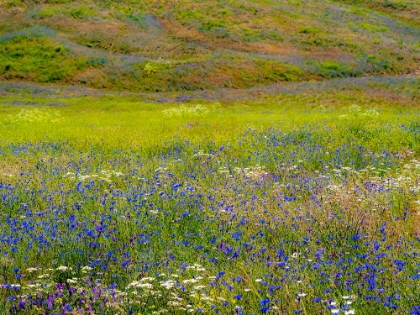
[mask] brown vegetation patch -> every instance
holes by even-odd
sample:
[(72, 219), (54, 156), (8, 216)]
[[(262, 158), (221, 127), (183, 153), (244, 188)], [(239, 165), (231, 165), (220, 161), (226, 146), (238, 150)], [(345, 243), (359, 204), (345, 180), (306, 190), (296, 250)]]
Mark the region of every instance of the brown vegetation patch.
[(107, 75), (106, 74), (103, 70), (94, 68), (89, 68), (79, 73), (72, 78), (72, 81), (75, 83), (81, 84), (89, 86), (93, 86), (96, 88), (110, 88), (111, 86), (108, 81)]
[(26, 168), (24, 163), (23, 165), (16, 160), (17, 161), (12, 161), (8, 160), (10, 161), (0, 161), (0, 181), (18, 177), (20, 173), (28, 170), (29, 168), (27, 165)]

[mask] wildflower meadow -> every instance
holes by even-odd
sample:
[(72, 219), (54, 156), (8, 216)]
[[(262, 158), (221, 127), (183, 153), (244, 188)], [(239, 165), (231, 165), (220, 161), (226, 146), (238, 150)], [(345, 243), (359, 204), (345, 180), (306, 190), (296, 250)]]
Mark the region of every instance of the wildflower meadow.
[(0, 315), (167, 315), (200, 314), (241, 315), (389, 315), (420, 315), (420, 0), (0, 0)]
[(420, 235), (420, 118), (415, 106), (382, 106), (343, 100), (342, 105), (320, 104), (308, 106), (296, 95), (299, 106), (282, 106), (274, 99), (237, 103), (198, 102), (157, 104), (109, 95), (99, 98), (75, 97), (53, 101), (40, 97), (30, 104), (22, 95), (18, 105), (10, 104), (10, 96), (3, 96), (0, 118), (0, 314), (304, 314), (420, 314)]

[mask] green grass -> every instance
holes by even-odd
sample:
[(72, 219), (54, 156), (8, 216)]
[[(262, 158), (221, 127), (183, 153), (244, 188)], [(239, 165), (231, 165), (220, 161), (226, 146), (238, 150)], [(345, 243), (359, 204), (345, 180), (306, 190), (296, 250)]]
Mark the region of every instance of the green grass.
[[(211, 141), (233, 141), (236, 135), (243, 133), (255, 125), (261, 131), (275, 127), (280, 123), (285, 131), (322, 122), (329, 126), (359, 126), (359, 118), (364, 128), (376, 130), (396, 118), (395, 113), (401, 113), (416, 120), (418, 93), (415, 81), (411, 83), (412, 92), (407, 81), (399, 90), (395, 83), (382, 86), (370, 81), (370, 92), (366, 93), (361, 87), (357, 86), (347, 90), (334, 89), (327, 91), (309, 89), (296, 94), (282, 94), (270, 96), (261, 99), (230, 103), (226, 102), (214, 103), (203, 100), (197, 100), (183, 105), (172, 103), (158, 105), (138, 101), (136, 96), (123, 96), (105, 95), (100, 98), (91, 96), (64, 98), (58, 94), (40, 98), (23, 91), (20, 95), (13, 92), (3, 97), (1, 101), (3, 118), (1, 128), (2, 137), (10, 142), (39, 141), (50, 139), (70, 140), (78, 143), (77, 139), (83, 139), (85, 146), (90, 140), (114, 147), (128, 148), (134, 145), (149, 149), (162, 142), (170, 141), (175, 133), (197, 145), (204, 139)], [(388, 141), (393, 142), (395, 152), (408, 145), (400, 138), (391, 137)], [(368, 126), (363, 125), (372, 118), (366, 109), (376, 111), (381, 114), (372, 121), (372, 125)], [(352, 112), (351, 107), (360, 106), (360, 110)], [(378, 93), (383, 94), (383, 98), (378, 98)], [(411, 142), (410, 147), (419, 145)], [(395, 97), (399, 97), (399, 101), (395, 103)], [(327, 66), (336, 69), (334, 64)], [(22, 107), (18, 104), (29, 104)], [(37, 128), (33, 128), (33, 124), (37, 124)], [(369, 141), (377, 141), (372, 137)], [(106, 136), (112, 132), (112, 137)], [(407, 93), (405, 98), (402, 93)]]
[(44, 83), (59, 82), (68, 82), (72, 76), (79, 71), (89, 66), (82, 58), (74, 58), (69, 50), (62, 45), (44, 36), (18, 34), (9, 38), (4, 38), (0, 40), (0, 52), (2, 56), (0, 60), (0, 78), (11, 80), (21, 79), (29, 81)]

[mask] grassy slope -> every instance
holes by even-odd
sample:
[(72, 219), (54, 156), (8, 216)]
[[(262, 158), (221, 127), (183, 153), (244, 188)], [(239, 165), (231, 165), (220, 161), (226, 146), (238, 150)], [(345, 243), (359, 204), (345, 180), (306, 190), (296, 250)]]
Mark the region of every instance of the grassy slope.
[(156, 1), (152, 3), (132, 0), (118, 1), (13, 1), (2, 1), (0, 13), (0, 80), (20, 80), (40, 83), (79, 84), (89, 87), (150, 92), (195, 90), (225, 88), (243, 88), (285, 81), (320, 80), (337, 77), (351, 77), (378, 74), (404, 74), (417, 72), (420, 53), (419, 4), (415, 1), (373, 1), (368, 3), (347, 0), (328, 2), (317, 0), (280, 2), (272, 0), (256, 1)]

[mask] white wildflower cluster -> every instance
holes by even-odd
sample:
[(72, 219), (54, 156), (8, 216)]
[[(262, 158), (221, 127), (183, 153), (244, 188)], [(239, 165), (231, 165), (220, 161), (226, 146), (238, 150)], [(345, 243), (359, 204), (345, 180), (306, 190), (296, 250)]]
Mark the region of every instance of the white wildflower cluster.
[(318, 110), (321, 112), (326, 112), (327, 110), (326, 106), (322, 104), (318, 106)]
[(58, 266), (60, 267), (56, 268), (56, 270), (61, 271), (73, 270), (72, 269), (71, 267), (63, 266)]
[(354, 104), (352, 104), (349, 108), (350, 113), (355, 114), (360, 114), (362, 111), (362, 107), (358, 105)]
[(192, 156), (192, 157), (197, 159), (198, 158), (205, 158), (212, 157), (213, 155), (206, 153), (202, 150), (199, 150), (197, 153)]
[[(59, 276), (62, 282), (60, 283), (66, 283), (74, 290), (72, 294), (76, 296), (79, 295), (85, 297), (87, 292), (91, 292), (92, 285), (95, 285), (102, 292), (102, 296), (107, 298), (111, 301), (110, 306), (118, 308), (127, 303), (126, 294), (114, 288), (112, 289), (106, 286), (101, 285), (100, 281), (95, 282), (91, 282), (89, 277), (84, 277), (78, 278), (74, 276), (78, 273), (71, 267), (62, 265), (55, 268), (49, 268), (31, 267), (27, 268), (24, 278), (27, 281), (24, 281), (20, 284), (12, 285), (8, 285), (8, 287), (15, 287), (20, 289), (21, 294), (20, 298), (24, 301), (30, 300), (31, 296), (49, 294), (57, 289), (57, 276)], [(85, 266), (81, 268), (82, 273), (90, 272), (93, 268)], [(65, 274), (67, 278), (62, 278)], [(0, 289), (2, 286), (0, 283)]]
[(178, 107), (163, 110), (163, 114), (168, 117), (198, 117), (207, 115), (210, 111), (208, 108), (200, 104), (198, 104), (194, 106), (188, 106), (182, 105)]
[[(30, 267), (26, 269), (26, 274), (25, 278), (31, 279), (30, 283), (23, 283), (21, 288), (24, 295), (22, 296), (28, 295), (35, 294), (39, 292), (48, 292), (50, 288), (55, 288), (54, 274), (58, 273), (67, 272), (75, 274), (72, 267), (63, 266), (63, 265), (54, 269), (52, 268), (48, 268), (44, 269), (39, 267)], [(70, 278), (65, 280), (67, 283), (72, 284), (78, 283), (79, 278)]]
[[(203, 309), (210, 310), (211, 305), (215, 303), (215, 299), (209, 296), (207, 282), (215, 279), (201, 275), (207, 270), (197, 263), (186, 267), (181, 275), (175, 274), (166, 275), (162, 273), (156, 277), (145, 277), (130, 283), (126, 288), (126, 292), (136, 304), (145, 305), (146, 301), (155, 298), (160, 298), (165, 297), (166, 301), (160, 310), (164, 310), (170, 313), (187, 312), (195, 312), (198, 306)], [(155, 312), (151, 314), (159, 314)]]
[(355, 299), (355, 296), (344, 296), (342, 297), (343, 301), (342, 306), (343, 306), (341, 311), (338, 307), (337, 302), (333, 301), (323, 301), (326, 302), (330, 305), (331, 309), (331, 314), (338, 314), (351, 315), (355, 314), (355, 310), (350, 308), (350, 305), (352, 305)]
[(378, 116), (379, 116), (379, 112), (377, 110), (371, 109), (363, 110), (361, 106), (354, 104), (352, 104), (349, 108), (349, 112), (354, 115), (357, 116), (362, 115), (360, 116), (365, 116), (370, 118), (374, 118)]
[(259, 182), (263, 180), (270, 174), (265, 170), (265, 166), (261, 166), (257, 165), (256, 166), (252, 166), (244, 168), (239, 167), (235, 167), (233, 168), (233, 172), (227, 167), (221, 167), (218, 169), (218, 173), (221, 174), (225, 174), (232, 176), (233, 173), (244, 176), (245, 178), (253, 180)]
[(153, 284), (149, 282), (152, 282), (156, 279), (151, 277), (146, 277), (144, 278), (143, 278), (138, 281), (134, 281), (130, 283), (127, 287), (127, 289), (132, 288), (130, 287), (146, 289), (151, 289), (153, 288)]
[(166, 288), (164, 289), (169, 290), (175, 287), (177, 283), (175, 280), (169, 279), (165, 281), (162, 281), (159, 283), (161, 287)]
[(48, 108), (36, 108), (32, 109), (22, 109), (18, 114), (14, 115), (9, 115), (10, 122), (21, 122), (19, 121), (28, 122), (56, 122), (60, 120), (61, 114), (56, 110)]
[[(416, 195), (420, 194), (420, 161), (411, 158), (410, 162), (405, 160), (397, 172), (383, 164), (376, 166), (371, 165), (359, 170), (348, 167), (334, 168), (330, 168), (328, 173), (321, 174), (317, 178), (321, 181), (327, 180), (327, 184), (325, 187), (325, 192), (322, 196), (322, 200), (318, 201), (325, 205), (331, 205), (337, 203), (344, 204), (357, 203), (361, 206), (369, 207), (373, 213), (378, 210), (377, 203), (378, 198), (384, 198), (390, 201), (402, 194), (411, 198), (414, 206), (416, 198)], [(351, 181), (342, 182), (342, 176), (351, 177)], [(418, 209), (415, 205), (414, 209)]]
[(338, 175), (342, 175), (344, 173), (353, 173), (356, 171), (353, 168), (349, 167), (342, 167), (339, 169), (335, 168), (331, 170), (334, 173)]
[(77, 180), (81, 181), (88, 180), (102, 180), (107, 182), (111, 182), (111, 178), (114, 177), (119, 177), (124, 175), (123, 173), (115, 171), (109, 170), (102, 170), (97, 174), (76, 174), (72, 172), (69, 172), (64, 176), (72, 180)]
[(418, 174), (420, 174), (420, 161), (416, 159), (413, 159), (408, 163), (403, 166), (403, 169), (408, 171), (409, 173), (416, 172)]
[(246, 177), (250, 179), (258, 182), (264, 179), (269, 173), (266, 171), (264, 166), (255, 166), (253, 167), (244, 168), (243, 170), (244, 172)]
[(295, 174), (296, 174), (299, 172), (299, 168), (303, 167), (301, 163), (304, 161), (299, 160), (298, 163), (300, 164), (287, 165), (289, 164), (284, 163), (280, 163), (279, 166), (279, 171), (286, 173)]
[(379, 116), (379, 112), (377, 110), (371, 109), (367, 109), (369, 110), (365, 110), (362, 114), (364, 116), (368, 116), (366, 117), (373, 118)]
[(186, 269), (188, 270), (203, 271), (207, 270), (200, 265), (198, 264), (192, 264), (194, 265), (187, 266)]
[(170, 69), (174, 66), (173, 65), (170, 61), (158, 60), (159, 61), (151, 62), (147, 62), (144, 67), (144, 71), (145, 70), (147, 74), (151, 74), (164, 71), (165, 70)]
[(217, 172), (220, 174), (228, 174), (228, 175), (230, 174), (230, 170), (226, 167), (220, 167)]
[(411, 159), (408, 163), (404, 164), (398, 173), (399, 174), (387, 174), (381, 178), (377, 178), (377, 181), (381, 181), (382, 184), (389, 190), (397, 190), (402, 189), (410, 192), (416, 194), (420, 193), (420, 183), (419, 179), (420, 175), (420, 161), (415, 159)]
[(168, 172), (169, 170), (168, 168), (164, 166), (161, 166), (159, 167), (154, 171), (158, 173), (164, 172)]
[(84, 273), (88, 273), (94, 268), (92, 268), (89, 266), (85, 266), (81, 268), (83, 274)]

